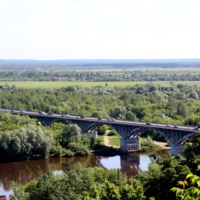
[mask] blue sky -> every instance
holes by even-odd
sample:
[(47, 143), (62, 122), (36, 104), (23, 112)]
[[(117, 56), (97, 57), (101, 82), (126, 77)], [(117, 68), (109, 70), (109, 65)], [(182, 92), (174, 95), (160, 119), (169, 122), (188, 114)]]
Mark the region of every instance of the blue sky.
[(169, 58), (200, 58), (200, 11), (200, 0), (97, 0), (0, 0), (0, 59), (37, 59), (41, 60), (68, 59), (146, 59)]

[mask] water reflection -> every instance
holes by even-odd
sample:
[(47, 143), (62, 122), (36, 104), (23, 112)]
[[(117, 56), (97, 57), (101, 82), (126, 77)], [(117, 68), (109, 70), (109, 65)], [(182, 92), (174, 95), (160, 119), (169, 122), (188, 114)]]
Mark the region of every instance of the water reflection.
[(169, 150), (152, 150), (152, 151), (136, 153), (133, 153), (128, 155), (109, 157), (102, 157), (101, 162), (101, 167), (105, 168), (106, 169), (110, 169), (114, 168), (116, 169), (120, 169), (121, 172), (126, 173), (128, 177), (134, 176), (138, 174), (138, 172), (140, 172), (148, 170), (148, 166), (151, 162), (149, 155), (154, 154), (158, 157), (162, 157), (167, 155), (169, 152)]
[(138, 154), (134, 154), (136, 155), (127, 155), (121, 156), (121, 170), (122, 172), (127, 174), (128, 177), (137, 175), (138, 172), (141, 171), (140, 166), (140, 155)]
[(166, 155), (169, 151), (165, 151), (161, 150), (163, 151), (140, 153), (136, 153), (124, 156), (105, 157), (101, 156), (86, 156), (80, 157), (60, 158), (56, 158), (36, 160), (28, 161), (12, 162), (8, 163), (0, 164), (0, 194), (9, 196), (10, 195), (6, 195), (11, 192), (12, 189), (10, 181), (14, 180), (15, 181), (23, 185), (27, 184), (29, 182), (34, 179), (36, 179), (41, 176), (49, 170), (53, 171), (56, 174), (73, 169), (73, 168), (78, 162), (87, 167), (92, 167), (97, 166), (102, 167), (106, 169), (112, 169), (110, 168), (120, 169), (124, 173), (126, 173), (129, 177), (136, 175), (140, 171), (147, 170), (147, 165), (151, 162), (149, 156), (150, 154), (154, 153), (158, 156), (162, 156)]

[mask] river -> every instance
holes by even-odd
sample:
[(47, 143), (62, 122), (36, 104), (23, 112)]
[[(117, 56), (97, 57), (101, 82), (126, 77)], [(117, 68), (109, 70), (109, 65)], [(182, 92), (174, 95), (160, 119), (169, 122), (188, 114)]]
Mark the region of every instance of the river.
[(138, 174), (138, 172), (146, 171), (148, 168), (148, 166), (151, 161), (149, 157), (150, 154), (155, 154), (160, 157), (167, 155), (169, 152), (169, 150), (156, 150), (143, 153), (133, 153), (128, 155), (122, 156), (107, 157), (101, 156), (86, 156), (58, 158), (53, 158), (36, 160), (26, 161), (12, 162), (0, 164), (0, 195), (5, 195), (9, 200), (9, 195), (13, 193), (11, 183), (12, 180), (17, 182), (20, 184), (24, 185), (31, 181), (31, 180), (36, 179), (42, 175), (49, 170), (53, 171), (55, 174), (72, 169), (78, 162), (88, 167), (92, 167), (97, 166), (102, 167), (106, 169), (118, 169), (122, 172), (127, 174), (127, 176), (134, 176)]

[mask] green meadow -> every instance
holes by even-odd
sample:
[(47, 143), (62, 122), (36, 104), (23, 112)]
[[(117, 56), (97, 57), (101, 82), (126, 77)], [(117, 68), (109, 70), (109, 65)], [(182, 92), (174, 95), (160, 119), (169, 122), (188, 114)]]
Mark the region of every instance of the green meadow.
[[(132, 86), (138, 84), (146, 84), (150, 82), (148, 81), (137, 82), (76, 82), (70, 82), (48, 81), (7, 81), (3, 82), (4, 81), (0, 82), (0, 85), (4, 85), (7, 84), (10, 86), (14, 85), (19, 88), (59, 88), (68, 86), (79, 85), (86, 87), (97, 86), (101, 86), (107, 88), (114, 88), (115, 86), (120, 87)], [(200, 86), (200, 81), (173, 81), (173, 84), (178, 85), (176, 84), (180, 84), (195, 85)], [(171, 82), (172, 81), (154, 81), (151, 83), (157, 84), (163, 86), (170, 86)], [(107, 86), (106, 87), (106, 83), (109, 85)]]

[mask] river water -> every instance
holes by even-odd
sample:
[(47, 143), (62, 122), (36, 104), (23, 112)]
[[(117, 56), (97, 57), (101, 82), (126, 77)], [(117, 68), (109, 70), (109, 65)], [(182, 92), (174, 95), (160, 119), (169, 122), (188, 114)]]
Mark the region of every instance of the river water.
[(168, 154), (170, 150), (158, 150), (156, 151), (150, 151), (143, 153), (134, 153), (124, 156), (105, 157), (103, 156), (90, 156), (59, 158), (53, 158), (36, 160), (26, 161), (13, 162), (0, 164), (0, 195), (5, 195), (9, 200), (9, 195), (13, 193), (11, 183), (12, 180), (24, 185), (31, 181), (31, 180), (36, 179), (42, 175), (49, 170), (53, 171), (55, 174), (72, 169), (78, 162), (87, 167), (92, 167), (97, 166), (102, 167), (106, 169), (118, 169), (122, 172), (127, 174), (127, 176), (134, 176), (138, 174), (138, 172), (146, 171), (150, 162), (151, 162), (149, 155), (151, 154), (155, 154), (160, 157), (162, 157)]

